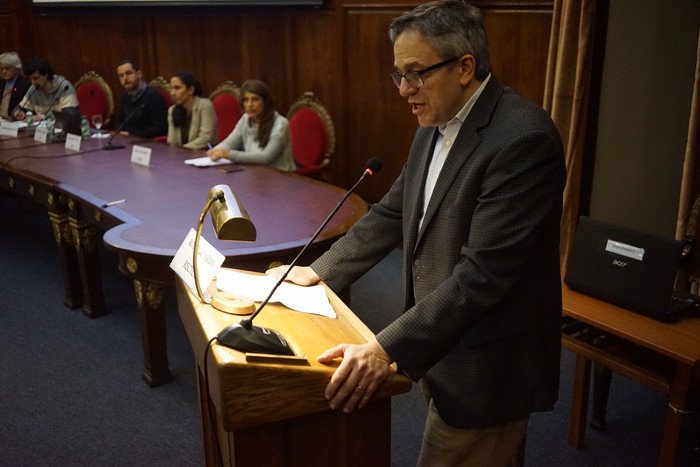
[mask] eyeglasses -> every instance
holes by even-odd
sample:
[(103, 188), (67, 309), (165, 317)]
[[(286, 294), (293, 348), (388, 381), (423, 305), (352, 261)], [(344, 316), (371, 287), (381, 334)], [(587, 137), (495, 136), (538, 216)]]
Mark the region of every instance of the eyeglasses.
[(456, 60), (462, 56), (460, 55), (433, 65), (421, 70), (414, 71), (410, 71), (403, 73), (396, 71), (390, 74), (391, 77), (395, 85), (400, 89), (402, 78), (405, 78), (409, 86), (416, 88), (423, 87), (424, 83), (422, 76), (424, 74), (442, 67)]

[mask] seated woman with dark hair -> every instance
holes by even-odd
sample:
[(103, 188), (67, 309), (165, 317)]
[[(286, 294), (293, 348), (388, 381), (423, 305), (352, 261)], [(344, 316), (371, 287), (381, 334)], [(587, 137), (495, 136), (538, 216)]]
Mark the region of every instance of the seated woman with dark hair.
[(241, 105), (245, 113), (238, 122), (233, 130), (226, 139), (207, 153), (212, 160), (227, 158), (237, 163), (266, 164), (283, 171), (293, 171), (296, 167), (292, 156), (289, 123), (287, 119), (276, 112), (273, 97), (266, 84), (258, 80), (247, 80), (241, 87)]
[(171, 93), (174, 103), (168, 110), (168, 134), (167, 141), (169, 145), (191, 149), (201, 149), (217, 142), (217, 117), (213, 106), (210, 100), (202, 97), (202, 87), (198, 80), (189, 72), (179, 71), (174, 74), (170, 80)]

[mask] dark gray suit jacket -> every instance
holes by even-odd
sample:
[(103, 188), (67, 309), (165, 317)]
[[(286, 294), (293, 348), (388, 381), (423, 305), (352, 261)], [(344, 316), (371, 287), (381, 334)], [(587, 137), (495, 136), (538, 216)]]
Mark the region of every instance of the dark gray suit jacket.
[(452, 426), (467, 428), (485, 427), (528, 416), (531, 412), (551, 410), (557, 398), (559, 375), (561, 302), (559, 248), (559, 226), (565, 174), (563, 150), (559, 134), (544, 110), (504, 87), (492, 76), (461, 128), (438, 179), (420, 231), (418, 227), (422, 209), (424, 180), (434, 145), (436, 128), (418, 128), (404, 170), (385, 197), (325, 254), (310, 266), (336, 291), (352, 283), (403, 241), (406, 290), (405, 312), (376, 336), (383, 348), (413, 380), (426, 378), (441, 417)]

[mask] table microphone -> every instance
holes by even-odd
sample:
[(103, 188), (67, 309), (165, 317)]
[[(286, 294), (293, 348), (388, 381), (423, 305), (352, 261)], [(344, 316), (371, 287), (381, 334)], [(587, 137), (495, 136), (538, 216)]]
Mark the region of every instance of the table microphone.
[(284, 338), (278, 331), (252, 325), (253, 319), (259, 314), (269, 301), (277, 289), (284, 281), (292, 269), (307, 249), (314, 241), (346, 200), (354, 191), (360, 183), (370, 176), (380, 171), (383, 164), (382, 159), (375, 157), (367, 161), (365, 171), (355, 184), (350, 188), (298, 254), (292, 261), (266, 298), (249, 318), (244, 319), (223, 329), (216, 337), (217, 343), (229, 347), (246, 352), (263, 353), (279, 355), (295, 355)]
[(70, 86), (66, 84), (48, 109), (43, 115), (41, 119), (37, 122), (36, 126), (39, 126), (46, 118), (52, 111), (54, 107), (58, 104), (63, 93), (69, 90)]
[[(28, 103), (29, 103), (31, 96), (35, 93), (38, 88), (35, 85), (34, 87), (29, 94), (25, 96), (22, 100), (27, 102)], [(25, 112), (25, 108), (21, 107), (18, 103), (13, 109), (11, 113), (14, 119), (14, 115), (21, 110), (21, 111)]]
[(90, 89), (88, 92), (87, 97), (86, 95), (85, 99), (89, 99), (90, 98), (95, 94), (95, 90), (94, 89)]
[(120, 149), (125, 147), (125, 145), (113, 143), (112, 141), (114, 138), (124, 127), (130, 120), (133, 117), (139, 112), (145, 108), (146, 104), (144, 102), (131, 112), (117, 128), (107, 141), (103, 147), (103, 150), (107, 150)]

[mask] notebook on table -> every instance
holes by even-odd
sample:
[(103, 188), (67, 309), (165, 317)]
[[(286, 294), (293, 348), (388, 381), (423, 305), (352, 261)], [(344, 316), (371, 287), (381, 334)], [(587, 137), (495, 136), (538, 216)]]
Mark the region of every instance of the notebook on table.
[(649, 234), (582, 216), (579, 221), (569, 258), (564, 282), (572, 289), (662, 321), (674, 321), (680, 314), (694, 310), (698, 303), (698, 297), (674, 289), (675, 278), (681, 261), (683, 244), (677, 240)]

